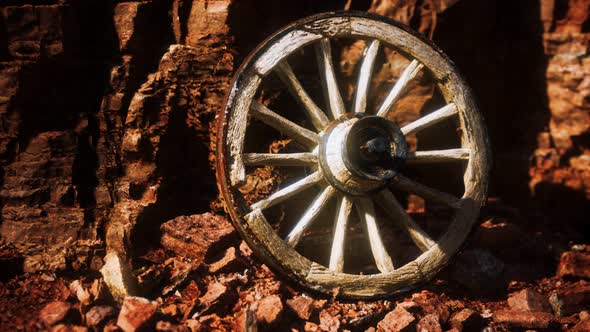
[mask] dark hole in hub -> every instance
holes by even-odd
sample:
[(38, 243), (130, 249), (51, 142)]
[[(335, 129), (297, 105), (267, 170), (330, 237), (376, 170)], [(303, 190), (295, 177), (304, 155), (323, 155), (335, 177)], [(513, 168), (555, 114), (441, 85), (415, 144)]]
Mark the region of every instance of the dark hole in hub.
[(361, 119), (354, 124), (350, 130), (346, 139), (346, 151), (344, 160), (350, 171), (365, 178), (373, 180), (385, 180), (390, 179), (400, 172), (405, 162), (407, 151), (407, 143), (404, 136), (399, 128), (395, 123), (380, 117), (373, 116), (369, 116)]

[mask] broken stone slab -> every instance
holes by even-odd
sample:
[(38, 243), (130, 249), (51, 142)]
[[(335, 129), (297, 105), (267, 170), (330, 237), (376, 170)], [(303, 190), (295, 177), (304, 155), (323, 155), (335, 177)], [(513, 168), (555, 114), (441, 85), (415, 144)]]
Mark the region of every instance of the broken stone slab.
[(222, 257), (218, 260), (214, 262), (209, 265), (209, 273), (231, 272), (235, 272), (242, 271), (245, 267), (244, 262), (238, 257), (237, 252), (235, 247), (229, 247), (224, 253)]
[(327, 310), (325, 309), (319, 312), (319, 318), (320, 322), (319, 327), (322, 331), (335, 332), (339, 331), (340, 325), (340, 315), (333, 315)]
[(256, 312), (256, 319), (260, 322), (268, 325), (272, 325), (277, 322), (280, 318), (283, 311), (283, 305), (281, 299), (278, 295), (270, 295), (272, 296), (265, 297), (258, 301), (258, 306)]
[(106, 323), (110, 319), (115, 317), (117, 312), (115, 308), (107, 305), (99, 305), (93, 307), (89, 309), (85, 316), (86, 318), (86, 324), (91, 327), (97, 328)]
[(551, 306), (550, 306), (547, 298), (532, 289), (528, 288), (509, 295), (507, 302), (509, 306), (512, 310), (523, 311), (529, 311), (546, 312), (551, 313)]
[[(411, 300), (419, 306), (422, 311), (424, 315), (432, 314), (436, 314), (439, 318), (441, 323), (446, 323), (450, 316), (450, 310), (448, 305), (444, 303), (433, 293), (429, 291), (421, 291), (423, 292), (413, 294)], [(412, 309), (404, 308), (412, 314)]]
[(296, 298), (290, 299), (286, 301), (287, 305), (300, 319), (304, 320), (308, 320), (313, 312), (314, 308), (313, 306), (314, 300), (308, 297), (304, 296), (297, 296)]
[(573, 327), (570, 331), (573, 332), (585, 332), (590, 331), (590, 319), (586, 319), (581, 321)]
[(128, 296), (124, 298), (123, 304), (117, 320), (117, 325), (125, 332), (133, 332), (148, 329), (153, 322), (153, 318), (158, 308), (158, 303), (141, 297)]
[(530, 312), (511, 310), (499, 310), (493, 313), (493, 321), (497, 323), (504, 324), (513, 328), (542, 329), (547, 329), (554, 325), (555, 325), (555, 320), (553, 315), (543, 312)]
[(88, 290), (84, 288), (80, 280), (74, 280), (69, 286), (70, 291), (75, 295), (79, 302), (85, 305), (89, 305), (91, 302), (91, 296)]
[(484, 325), (484, 321), (480, 314), (473, 310), (467, 308), (453, 314), (449, 320), (449, 325), (458, 331), (473, 331), (480, 330)]
[(204, 262), (225, 248), (232, 244), (233, 240), (237, 240), (237, 235), (235, 229), (227, 219), (210, 213), (187, 216), (181, 216), (162, 224), (161, 228), (162, 232), (161, 243), (166, 250), (173, 252), (178, 255), (193, 259), (199, 262)]
[(566, 251), (561, 256), (556, 275), (562, 278), (581, 278), (590, 279), (590, 252), (584, 251)]
[(255, 332), (258, 330), (257, 326), (257, 322), (256, 315), (250, 308), (250, 306), (247, 306), (241, 310), (236, 317), (232, 325), (233, 331), (240, 332)]
[(53, 332), (87, 332), (88, 328), (84, 326), (75, 325), (71, 324), (59, 324), (54, 326), (48, 331)]
[(168, 271), (169, 277), (169, 284), (163, 288), (162, 293), (164, 296), (170, 293), (178, 287), (184, 284), (189, 278), (192, 272), (196, 270), (199, 266), (188, 260), (181, 257), (172, 257), (167, 260), (164, 264), (165, 269)]
[(199, 303), (203, 308), (203, 312), (209, 312), (213, 311), (217, 312), (217, 310), (226, 305), (233, 303), (237, 299), (237, 294), (231, 290), (228, 286), (220, 282), (216, 282), (209, 285), (205, 294), (199, 298)]
[(590, 285), (584, 281), (582, 281), (568, 285), (568, 287), (559, 290), (552, 293), (549, 298), (549, 302), (553, 310), (554, 314), (558, 317), (565, 317), (580, 311), (585, 308), (590, 301)]
[(406, 310), (400, 306), (396, 306), (396, 308), (387, 314), (377, 325), (377, 332), (393, 332), (410, 331), (415, 322), (416, 318)]
[(136, 294), (136, 282), (133, 277), (131, 270), (123, 260), (115, 253), (111, 252), (104, 257), (105, 264), (100, 271), (103, 276), (103, 278), (113, 297), (117, 302), (122, 303), (127, 296)]
[(72, 306), (69, 303), (61, 301), (55, 301), (47, 304), (41, 310), (39, 314), (39, 318), (49, 326), (55, 325), (57, 323), (64, 320), (70, 311)]
[(430, 314), (425, 316), (417, 323), (416, 330), (422, 332), (442, 332), (442, 328), (439, 322), (439, 318), (438, 315), (434, 314)]

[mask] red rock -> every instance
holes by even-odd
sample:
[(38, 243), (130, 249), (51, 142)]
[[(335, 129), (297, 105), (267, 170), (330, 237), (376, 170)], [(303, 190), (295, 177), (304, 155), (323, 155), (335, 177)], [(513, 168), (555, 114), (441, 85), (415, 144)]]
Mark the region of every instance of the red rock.
[(583, 281), (577, 282), (579, 283), (572, 284), (565, 288), (552, 293), (549, 298), (549, 302), (554, 312), (557, 317), (564, 317), (575, 313), (585, 308), (590, 301), (590, 284)]
[(234, 320), (232, 327), (232, 331), (241, 332), (257, 332), (257, 321), (255, 313), (253, 313), (249, 306), (247, 306), (241, 310)]
[(420, 332), (442, 332), (442, 328), (439, 322), (439, 319), (438, 315), (434, 314), (430, 314), (425, 316), (419, 321), (417, 325), (416, 330)]
[(548, 301), (546, 297), (531, 289), (527, 288), (515, 293), (510, 294), (507, 301), (509, 306), (512, 310), (521, 311), (529, 311), (546, 312), (551, 313), (551, 308)]
[(82, 283), (78, 280), (74, 280), (69, 286), (70, 291), (75, 294), (77, 298), (82, 304), (86, 305), (90, 304), (91, 300), (91, 296), (89, 292), (83, 287)]
[(124, 332), (133, 332), (147, 328), (152, 323), (152, 319), (158, 308), (158, 303), (139, 297), (126, 297), (123, 302), (123, 304), (117, 320), (117, 324)]
[[(450, 310), (448, 305), (440, 301), (436, 295), (431, 292), (427, 291), (423, 291), (419, 293), (414, 293), (412, 296), (412, 301), (416, 303), (419, 307), (420, 306), (424, 314), (436, 314), (440, 318), (441, 322), (445, 322), (449, 319), (450, 315)], [(412, 310), (405, 309), (412, 313)]]
[(202, 326), (200, 322), (198, 320), (194, 319), (189, 319), (185, 321), (185, 326), (188, 328), (190, 332), (195, 332), (202, 331)]
[(90, 293), (94, 301), (101, 300), (102, 300), (109, 296), (108, 294), (108, 290), (105, 284), (104, 283), (103, 279), (95, 279), (92, 284), (89, 290)]
[(583, 278), (590, 279), (590, 252), (580, 251), (569, 251), (562, 254), (560, 260), (557, 270), (557, 276), (562, 277)]
[(582, 320), (571, 329), (570, 332), (586, 332), (590, 331), (590, 320), (588, 319), (586, 320)]
[(229, 247), (225, 252), (223, 256), (217, 261), (209, 265), (209, 273), (230, 272), (236, 272), (244, 269), (244, 265), (240, 258), (237, 256), (235, 247)]
[(320, 322), (319, 326), (322, 331), (335, 332), (339, 331), (340, 323), (340, 315), (335, 315), (337, 316), (332, 315), (328, 310), (322, 310), (319, 314), (319, 318)]
[(52, 327), (50, 331), (51, 332), (84, 332), (88, 331), (88, 328), (83, 326), (71, 325), (61, 324), (59, 324)]
[(416, 302), (407, 300), (406, 301), (399, 303), (397, 306), (402, 308), (411, 313), (412, 314), (419, 314), (423, 313), (423, 311), (422, 307), (417, 304)]
[(464, 309), (460, 311), (453, 314), (449, 320), (449, 325), (459, 331), (465, 330), (466, 331), (474, 331), (483, 328), (484, 322), (480, 314), (473, 310), (469, 309)]
[(239, 245), (240, 253), (243, 257), (250, 257), (252, 254), (253, 253), (251, 249), (246, 242), (242, 240)]
[(97, 327), (101, 325), (111, 318), (116, 316), (116, 311), (113, 307), (104, 305), (98, 305), (100, 306), (95, 306), (89, 309), (85, 316), (87, 325), (93, 327)]
[(278, 320), (282, 313), (283, 309), (283, 305), (279, 296), (277, 295), (273, 295), (271, 296), (265, 297), (258, 302), (258, 307), (256, 313), (256, 317), (258, 321), (270, 325), (274, 323)]
[(65, 319), (71, 309), (71, 305), (69, 303), (60, 301), (51, 302), (46, 305), (40, 312), (39, 316), (42, 321), (51, 326)]
[(228, 242), (236, 236), (235, 230), (229, 221), (222, 217), (208, 213), (189, 216), (181, 216), (165, 223), (161, 227), (162, 233), (161, 242), (162, 246), (167, 250), (174, 252), (178, 255), (194, 259), (200, 262), (204, 262), (214, 254), (219, 252)]
[(200, 304), (208, 310), (213, 310), (219, 307), (218, 306), (232, 302), (235, 298), (236, 294), (231, 292), (228, 287), (220, 282), (216, 282), (209, 285), (205, 294), (199, 298)]
[(312, 322), (305, 322), (304, 329), (305, 332), (316, 332), (320, 331), (320, 327), (316, 324)]
[(313, 305), (314, 301), (311, 298), (303, 296), (299, 296), (292, 299), (286, 301), (287, 305), (300, 319), (305, 320), (309, 319), (314, 309)]
[(413, 315), (401, 307), (397, 306), (394, 310), (390, 312), (378, 323), (377, 328), (377, 332), (389, 332), (410, 331), (412, 325), (416, 319)]
[(178, 332), (182, 331), (179, 326), (167, 321), (158, 321), (155, 327), (156, 331), (161, 332)]
[(170, 293), (178, 287), (184, 284), (188, 279), (191, 273), (199, 267), (188, 259), (181, 257), (172, 257), (165, 261), (164, 266), (165, 269), (168, 273), (169, 277), (169, 281), (168, 285), (164, 287), (162, 291), (162, 295), (166, 295)]
[(493, 318), (494, 322), (509, 325), (507, 326), (513, 327), (535, 329), (548, 329), (554, 322), (554, 318), (551, 314), (543, 312), (529, 312), (510, 310), (499, 310), (493, 313)]

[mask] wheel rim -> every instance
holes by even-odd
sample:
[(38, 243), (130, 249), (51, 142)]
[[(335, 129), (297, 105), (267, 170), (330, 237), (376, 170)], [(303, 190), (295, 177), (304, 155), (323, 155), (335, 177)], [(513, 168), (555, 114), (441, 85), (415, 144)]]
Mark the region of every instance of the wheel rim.
[[(396, 23), (381, 17), (364, 13), (342, 12), (322, 14), (293, 23), (269, 38), (247, 58), (237, 72), (226, 101), (225, 111), (219, 117), (217, 162), (218, 184), (233, 222), (244, 238), (261, 258), (275, 269), (303, 285), (324, 292), (332, 292), (337, 288), (339, 296), (360, 298), (380, 296), (406, 290), (431, 278), (444, 266), (464, 241), (477, 217), (486, 194), (488, 177), (488, 145), (484, 126), (470, 92), (452, 64), (436, 46)], [(421, 70), (427, 70), (437, 82), (446, 105), (400, 128), (392, 122), (385, 119), (408, 84)], [(262, 164), (280, 166), (306, 166), (310, 171), (295, 182), (248, 206), (238, 188), (246, 176), (246, 166)], [(331, 55), (331, 38), (360, 38), (367, 42), (356, 86), (356, 92), (348, 113), (341, 96)], [(438, 162), (459, 161), (465, 163), (463, 178), (464, 192), (460, 198), (416, 182), (403, 175), (402, 166), (406, 159), (416, 162)], [(447, 231), (435, 241), (419, 227), (389, 189), (390, 185), (398, 189), (453, 208), (454, 213)], [(373, 115), (367, 115), (367, 97), (376, 56), (383, 45), (394, 48), (411, 61)], [(293, 96), (298, 99), (311, 127), (307, 129), (278, 114), (256, 100), (255, 96), (263, 79), (272, 72), (276, 73)], [(294, 248), (330, 200), (336, 202), (329, 262), (324, 266), (303, 256)], [(284, 155), (244, 152), (244, 145), (249, 117), (278, 130), (308, 150), (304, 152)], [(354, 213), (364, 226), (373, 258), (379, 273), (368, 275), (344, 273), (344, 245), (350, 218)], [(431, 151), (406, 152), (405, 138), (451, 118), (458, 118), (462, 134), (460, 148)], [(375, 202), (403, 229), (422, 253), (403, 266), (395, 266), (382, 240), (375, 210)], [(312, 43), (315, 49), (326, 103), (325, 112), (317, 106), (298, 80), (287, 59), (295, 51)], [(271, 226), (264, 213), (269, 208), (284, 203), (312, 187), (320, 188), (319, 192), (284, 239)], [(363, 164), (359, 162), (359, 150), (347, 151), (356, 139), (368, 152)]]

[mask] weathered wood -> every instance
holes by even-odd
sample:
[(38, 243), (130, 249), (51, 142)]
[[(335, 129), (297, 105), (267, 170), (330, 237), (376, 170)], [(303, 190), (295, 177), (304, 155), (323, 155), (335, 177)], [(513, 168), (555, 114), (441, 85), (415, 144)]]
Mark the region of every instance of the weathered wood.
[(443, 81), (446, 77), (450, 73), (456, 70), (451, 63), (440, 53), (436, 47), (426, 42), (417, 35), (414, 35), (403, 29), (398, 27), (393, 27), (389, 22), (385, 22), (358, 17), (352, 17), (350, 20), (350, 36), (364, 38), (378, 39), (405, 54), (410, 58), (416, 59), (427, 68), (433, 75), (436, 80)]
[(306, 92), (297, 78), (288, 62), (286, 60), (279, 63), (275, 69), (277, 74), (287, 87), (291, 94), (303, 108), (311, 122), (318, 132), (324, 129), (329, 124), (329, 120), (322, 110), (317, 105)]
[[(267, 264), (293, 278), (302, 284), (319, 291), (329, 293), (335, 288), (339, 288), (339, 296), (364, 298), (385, 295), (406, 290), (433, 277), (459, 248), (464, 241), (479, 212), (479, 208), (486, 196), (489, 168), (488, 146), (485, 128), (470, 91), (450, 61), (434, 45), (394, 23), (387, 22), (350, 12), (329, 14), (302, 21), (288, 27), (269, 39), (267, 44), (251, 57), (238, 73), (227, 102), (225, 112), (220, 114), (219, 122), (217, 165), (220, 187), (233, 221), (252, 247)], [(249, 209), (240, 205), (239, 191), (235, 189), (236, 183), (231, 176), (244, 167), (241, 163), (243, 141), (237, 140), (245, 137), (239, 133), (246, 124), (246, 116), (249, 106), (248, 96), (244, 97), (244, 93), (255, 92), (259, 82), (256, 76), (262, 77), (297, 49), (327, 37), (359, 37), (365, 40), (379, 40), (381, 44), (394, 48), (408, 58), (415, 59), (426, 68), (431, 76), (439, 82), (438, 86), (446, 102), (455, 107), (449, 113), (429, 119), (429, 115), (406, 127), (404, 133), (411, 134), (458, 113), (460, 131), (462, 138), (462, 148), (470, 150), (470, 157), (466, 164), (463, 180), (465, 191), (461, 199), (417, 183), (400, 181), (400, 176), (391, 183), (397, 187), (425, 198), (455, 207), (456, 212), (446, 233), (441, 236), (436, 243), (422, 243), (416, 239), (417, 230), (402, 216), (407, 215), (400, 205), (386, 207), (387, 212), (396, 211), (413, 231), (409, 233), (412, 239), (428, 250), (409, 263), (390, 272), (371, 275), (355, 275), (337, 272), (306, 259), (279, 237), (266, 220), (260, 210), (255, 210), (243, 218)], [(238, 102), (242, 103), (242, 107), (237, 107)], [(449, 105), (445, 111), (451, 110)]]
[(280, 62), (296, 50), (306, 44), (322, 38), (322, 34), (313, 33), (301, 30), (292, 30), (274, 42), (270, 48), (256, 60), (253, 66), (257, 73), (261, 76), (265, 76)]
[(297, 245), (304, 233), (308, 228), (311, 224), (317, 217), (326, 204), (330, 199), (336, 192), (334, 188), (330, 186), (326, 186), (317, 196), (313, 202), (308, 208), (292, 230), (288, 235), (286, 239), (287, 243), (293, 247)]
[[(269, 263), (271, 266), (275, 266), (279, 269), (284, 271), (288, 275), (292, 275), (301, 278), (305, 277), (310, 269), (312, 263), (307, 259), (296, 252), (280, 237), (268, 222), (261, 209), (255, 209), (244, 217), (245, 224), (239, 224), (241, 229), (249, 236), (253, 239), (259, 238), (264, 240), (269, 246), (270, 250), (265, 251), (265, 256), (271, 259)], [(249, 242), (250, 248), (257, 248), (256, 244)]]
[(401, 128), (403, 134), (407, 136), (408, 135), (414, 134), (428, 127), (444, 120), (454, 115), (458, 112), (456, 105), (454, 103), (450, 103), (440, 109), (420, 118), (405, 126)]
[(382, 273), (386, 273), (394, 271), (394, 266), (392, 260), (387, 251), (382, 241), (378, 226), (377, 227), (376, 215), (373, 203), (370, 198), (363, 198), (365, 197), (356, 199), (355, 205), (359, 218), (365, 225), (370, 244), (371, 250), (377, 267)]
[(417, 60), (413, 60), (406, 68), (400, 76), (388, 95), (377, 112), (377, 116), (386, 117), (391, 110), (394, 104), (404, 91), (408, 85), (409, 82), (422, 70), (423, 66)]
[(456, 149), (437, 150), (427, 151), (418, 151), (409, 153), (407, 157), (407, 162), (414, 164), (431, 163), (445, 162), (460, 161), (468, 160), (470, 156), (470, 149), (462, 148)]
[(320, 42), (315, 45), (317, 58), (321, 80), (325, 98), (327, 100), (326, 105), (328, 105), (334, 118), (337, 118), (345, 113), (346, 113), (345, 107), (340, 93), (332, 58), (332, 54), (330, 40), (324, 37)]
[(311, 166), (317, 164), (318, 158), (316, 153), (280, 153), (276, 154), (266, 153), (245, 153), (242, 157), (244, 165), (253, 165), (258, 166), (262, 165), (279, 166)]
[(252, 101), (251, 112), (252, 116), (277, 130), (298, 142), (308, 147), (312, 148), (318, 145), (319, 137), (316, 133), (304, 128), (272, 111), (257, 101)]
[(278, 191), (271, 195), (267, 198), (252, 204), (251, 210), (268, 208), (273, 206), (284, 201), (289, 198), (307, 189), (323, 180), (323, 177), (320, 171), (317, 171), (312, 174)]
[(229, 145), (229, 152), (231, 160), (230, 167), (230, 180), (233, 185), (237, 185), (245, 180), (245, 170), (242, 159), (243, 148), (244, 144), (248, 118), (248, 112), (257, 89), (260, 84), (261, 80), (258, 76), (251, 76), (246, 79), (242, 85), (233, 87), (230, 93), (230, 97), (235, 102), (234, 115), (228, 122), (227, 137), (234, 144)]
[(401, 223), (401, 225), (411, 238), (419, 249), (425, 252), (435, 243), (416, 223), (407, 213), (394, 196), (388, 189), (384, 189), (377, 194), (376, 199), (377, 201), (382, 207), (391, 217), (395, 221)]
[(342, 272), (344, 264), (344, 252), (346, 232), (348, 225), (348, 223), (353, 206), (352, 202), (346, 195), (339, 198), (337, 206), (334, 230), (329, 265), (329, 269), (338, 272)]
[(358, 78), (352, 112), (357, 113), (366, 112), (366, 108), (368, 92), (376, 57), (379, 51), (380, 41), (376, 39), (368, 43), (365, 49), (363, 59)]
[(427, 186), (412, 180), (400, 174), (399, 174), (392, 180), (391, 185), (397, 189), (413, 194), (417, 195), (425, 199), (425, 200), (434, 202), (441, 203), (454, 208), (458, 208), (459, 206), (460, 199), (452, 195)]

